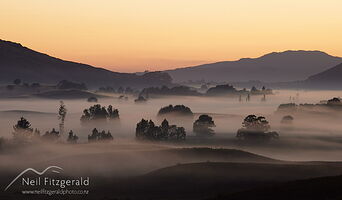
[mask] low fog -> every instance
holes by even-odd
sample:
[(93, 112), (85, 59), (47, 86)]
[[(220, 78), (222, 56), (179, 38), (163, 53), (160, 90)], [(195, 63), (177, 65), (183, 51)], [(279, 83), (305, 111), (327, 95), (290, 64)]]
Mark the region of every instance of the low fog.
[[(10, 169), (40, 166), (45, 166), (49, 164), (60, 165), (74, 173), (94, 172), (99, 176), (105, 176), (111, 173), (118, 175), (137, 175), (168, 166), (183, 163), (215, 161), (232, 161), (225, 158), (202, 155), (198, 153), (183, 155), (177, 151), (170, 153), (169, 150), (196, 147), (235, 149), (246, 151), (274, 159), (288, 161), (342, 161), (342, 124), (340, 120), (341, 115), (334, 113), (318, 115), (294, 115), (294, 120), (292, 124), (280, 124), (283, 114), (275, 113), (279, 104), (288, 103), (318, 103), (322, 100), (340, 96), (340, 91), (289, 91), (281, 90), (272, 95), (268, 95), (265, 102), (261, 100), (262, 96), (252, 96), (250, 102), (239, 102), (238, 98), (220, 97), (173, 97), (153, 98), (144, 103), (135, 103), (130, 95), (128, 101), (118, 99), (118, 94), (108, 98), (100, 98), (98, 104), (105, 106), (111, 105), (119, 111), (120, 119), (106, 124), (91, 124), (83, 127), (79, 121), (83, 110), (95, 104), (83, 100), (64, 100), (67, 110), (65, 122), (66, 135), (71, 129), (79, 138), (78, 144), (57, 144), (43, 143), (9, 148), (0, 153), (0, 169)], [(21, 116), (29, 120), (34, 128), (38, 128), (42, 134), (54, 128), (58, 129), (59, 123), (57, 116), (59, 105), (59, 100), (34, 99), (23, 99), (0, 99), (0, 111), (1, 136), (5, 138), (12, 138), (13, 126)], [(169, 105), (183, 104), (189, 107), (195, 114), (193, 118), (168, 118), (169, 122), (185, 128), (188, 138), (183, 142), (178, 143), (166, 142), (143, 142), (135, 140), (135, 132), (136, 124), (142, 119), (152, 119), (158, 126), (164, 119), (156, 116), (160, 108)], [(261, 143), (242, 143), (236, 140), (236, 133), (245, 117), (250, 114), (263, 115), (270, 122), (271, 130), (279, 132), (279, 139)], [(208, 114), (213, 117), (216, 125), (214, 129), (216, 134), (212, 137), (198, 138), (192, 131), (193, 122), (197, 119), (200, 114)], [(88, 144), (87, 138), (93, 128), (111, 132), (114, 138), (113, 142)], [(243, 154), (239, 162), (244, 162)]]

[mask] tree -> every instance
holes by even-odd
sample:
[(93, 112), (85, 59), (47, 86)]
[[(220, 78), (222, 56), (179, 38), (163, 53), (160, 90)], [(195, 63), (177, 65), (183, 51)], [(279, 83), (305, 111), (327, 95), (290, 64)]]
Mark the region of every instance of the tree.
[(21, 83), (21, 79), (16, 79), (12, 82), (16, 85), (20, 85)]
[(327, 105), (341, 105), (341, 100), (339, 98), (335, 97), (331, 99), (330, 98), (327, 102)]
[(252, 94), (253, 93), (256, 92), (260, 92), (259, 91), (254, 85), (251, 89)]
[(106, 133), (104, 130), (100, 132), (95, 128), (94, 128), (91, 135), (88, 135), (88, 142), (99, 142), (103, 141), (101, 142), (109, 141), (113, 140), (113, 137), (109, 131)]
[(74, 144), (77, 143), (78, 137), (77, 135), (76, 137), (76, 133), (75, 135), (71, 129), (70, 132), (69, 131), (67, 142), (70, 143)]
[(286, 124), (291, 124), (293, 122), (294, 118), (290, 115), (287, 115), (283, 117), (281, 121), (281, 123)]
[(83, 114), (80, 119), (82, 123), (85, 123), (93, 121), (105, 121), (113, 119), (119, 119), (119, 113), (118, 109), (113, 109), (113, 108), (110, 104), (107, 109), (103, 105), (103, 107), (99, 104), (97, 104), (92, 106), (88, 109), (83, 110)]
[(107, 109), (107, 113), (108, 119), (115, 119), (119, 118), (119, 116), (118, 109), (113, 109), (112, 105), (109, 105)]
[(137, 103), (142, 103), (147, 101), (148, 100), (141, 95), (140, 94), (138, 98), (134, 100), (136, 104)]
[(269, 122), (263, 116), (249, 115), (243, 120), (242, 124), (242, 128), (237, 131), (237, 135), (236, 136), (237, 138), (246, 140), (247, 139), (260, 139), (264, 140), (275, 139), (279, 137), (278, 133), (273, 131), (274, 132), (267, 132), (270, 128)]
[(60, 136), (60, 132), (55, 130), (54, 128), (50, 131), (51, 132), (47, 131), (45, 133), (42, 137), (43, 139), (51, 141), (56, 141)]
[(142, 140), (163, 141), (169, 140), (180, 141), (185, 140), (186, 136), (185, 128), (181, 127), (177, 127), (176, 125), (169, 125), (169, 123), (165, 118), (163, 121), (161, 125), (162, 126), (156, 126), (152, 120), (148, 121), (149, 120), (142, 119), (138, 124), (137, 122), (136, 133), (136, 138)]
[(40, 135), (39, 130), (31, 128), (31, 124), (28, 120), (23, 117), (21, 117), (20, 120), (18, 120), (16, 125), (13, 126), (14, 131), (13, 134), (14, 138), (20, 140), (24, 140), (26, 141), (31, 139), (35, 136), (39, 136)]
[(215, 134), (214, 132), (215, 131), (211, 129), (211, 127), (215, 127), (215, 124), (211, 117), (208, 115), (201, 115), (193, 124), (193, 131), (198, 135), (204, 135), (211, 136)]
[(211, 88), (207, 90), (206, 95), (210, 96), (214, 96), (229, 95), (234, 95), (239, 93), (239, 91), (231, 85), (227, 84), (225, 85), (216, 85), (216, 86)]
[(60, 101), (60, 106), (58, 112), (58, 118), (60, 121), (59, 128), (61, 136), (62, 135), (64, 134), (64, 123), (67, 112), (66, 106), (65, 105), (63, 101)]
[(59, 89), (74, 89), (83, 90), (87, 90), (87, 88), (85, 84), (83, 83), (75, 83), (67, 80), (63, 80), (59, 82), (56, 87)]
[(270, 127), (269, 122), (264, 118), (266, 117), (253, 115), (248, 115), (244, 120), (242, 124), (244, 128), (248, 129), (249, 130), (264, 131), (262, 132), (268, 131)]
[(159, 116), (167, 114), (173, 114), (187, 116), (193, 116), (193, 113), (189, 107), (182, 105), (178, 105), (172, 106), (174, 105), (170, 105), (161, 108), (158, 113)]

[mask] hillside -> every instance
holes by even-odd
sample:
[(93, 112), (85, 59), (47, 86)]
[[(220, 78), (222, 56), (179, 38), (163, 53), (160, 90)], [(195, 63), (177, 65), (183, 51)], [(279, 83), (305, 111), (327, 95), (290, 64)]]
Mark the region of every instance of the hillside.
[(149, 86), (170, 85), (172, 80), (168, 74), (159, 72), (152, 72), (139, 76), (135, 74), (113, 72), (102, 68), (97, 68), (89, 65), (67, 61), (52, 57), (46, 54), (40, 53), (25, 47), (20, 44), (2, 40), (0, 40), (0, 83), (3, 84), (11, 83), (14, 79), (18, 78), (23, 80), (23, 82), (35, 82), (51, 84), (55, 84), (62, 80), (69, 80), (75, 82), (86, 83), (87, 87), (110, 86), (117, 87), (122, 86), (145, 87)]
[(255, 189), (238, 192), (234, 194), (228, 195), (220, 195), (214, 198), (209, 198), (206, 200), (224, 200), (228, 199), (233, 200), (272, 200), (276, 199), (281, 200), (295, 199), (293, 198), (304, 200), (311, 200), (318, 199), (316, 200), (327, 199), (342, 199), (342, 192), (340, 188), (340, 184), (342, 180), (342, 176), (329, 176), (327, 177), (323, 177), (308, 179), (293, 181), (266, 187), (260, 187)]
[(315, 88), (322, 89), (341, 89), (342, 87), (341, 85), (342, 81), (341, 76), (342, 78), (342, 63), (337, 65), (336, 66), (322, 72), (309, 77), (308, 79), (304, 81), (305, 84)]
[(190, 67), (165, 71), (170, 74), (175, 82), (179, 82), (191, 80), (222, 81), (235, 82), (241, 81), (258, 80), (265, 82), (283, 82), (301, 80), (307, 79), (310, 76), (328, 69), (342, 62), (342, 58), (332, 56), (320, 51), (284, 51), (286, 52), (273, 53), (267, 54), (258, 58), (244, 58), (237, 61), (228, 61), (213, 63)]

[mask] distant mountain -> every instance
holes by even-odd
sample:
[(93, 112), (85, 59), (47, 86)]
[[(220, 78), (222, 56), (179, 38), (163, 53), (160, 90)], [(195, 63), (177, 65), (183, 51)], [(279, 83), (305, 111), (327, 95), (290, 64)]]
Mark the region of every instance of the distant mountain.
[(118, 87), (121, 86), (130, 86), (142, 88), (143, 87), (166, 85), (170, 85), (172, 80), (168, 74), (163, 72), (156, 72), (146, 73), (139, 76), (135, 74), (114, 72), (101, 68), (97, 68), (89, 65), (62, 60), (42, 53), (37, 52), (28, 48), (24, 47), (20, 44), (2, 40), (0, 40), (0, 83), (5, 84), (9, 83), (18, 78), (25, 82), (35, 82), (51, 84), (55, 84), (62, 80), (67, 80), (75, 82), (84, 83), (89, 87), (108, 86)]
[(332, 56), (320, 51), (286, 51), (284, 52), (267, 54), (258, 58), (244, 58), (237, 61), (227, 61), (208, 64), (165, 71), (170, 74), (175, 82), (179, 82), (191, 80), (199, 80), (214, 81), (218, 82), (222, 81), (233, 82), (238, 82), (254, 80), (259, 80), (265, 82), (283, 82), (301, 80), (307, 79), (310, 76), (328, 69), (342, 62), (342, 58)]
[(322, 72), (309, 77), (308, 79), (304, 81), (304, 83), (305, 85), (319, 89), (342, 89), (342, 63), (341, 63), (337, 65), (336, 66)]

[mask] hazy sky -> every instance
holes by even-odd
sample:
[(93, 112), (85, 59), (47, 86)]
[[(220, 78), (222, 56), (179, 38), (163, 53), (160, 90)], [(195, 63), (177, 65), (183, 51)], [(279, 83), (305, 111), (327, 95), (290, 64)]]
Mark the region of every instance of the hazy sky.
[(257, 57), (269, 52), (286, 50), (290, 49), (321, 50), (333, 55), (342, 56), (342, 0), (54, 0), (0, 0), (0, 38), (21, 43), (26, 46), (59, 58), (85, 63), (118, 71), (132, 72), (136, 71), (165, 69), (223, 60), (234, 60), (243, 57)]

